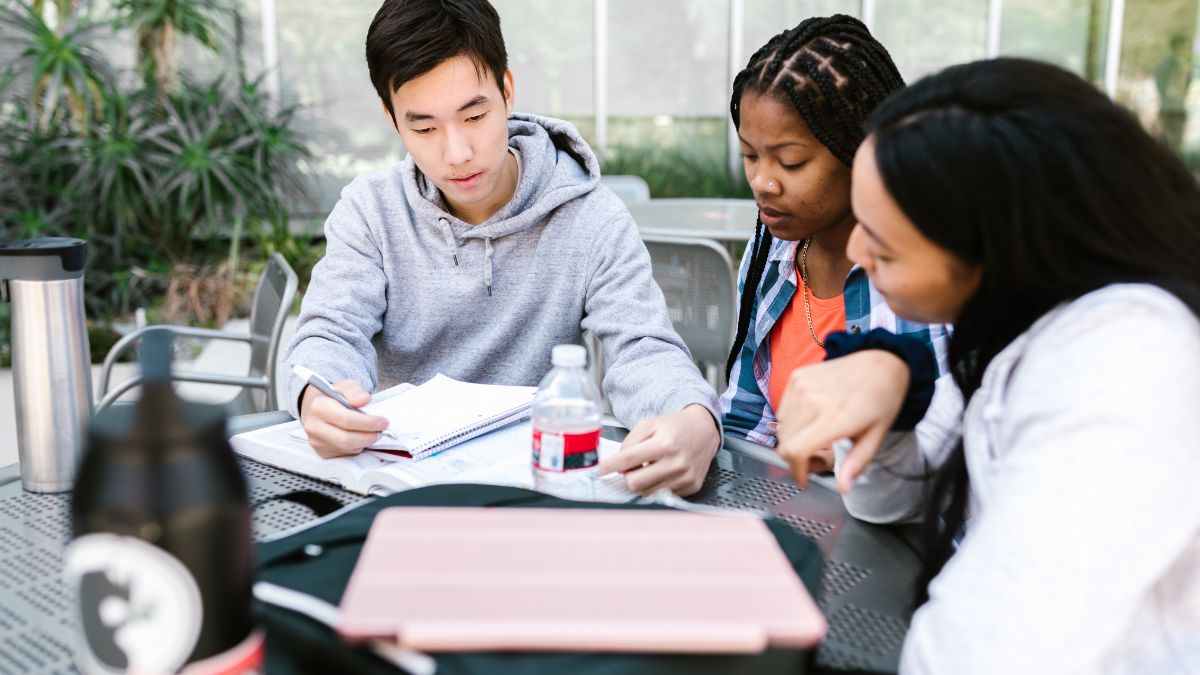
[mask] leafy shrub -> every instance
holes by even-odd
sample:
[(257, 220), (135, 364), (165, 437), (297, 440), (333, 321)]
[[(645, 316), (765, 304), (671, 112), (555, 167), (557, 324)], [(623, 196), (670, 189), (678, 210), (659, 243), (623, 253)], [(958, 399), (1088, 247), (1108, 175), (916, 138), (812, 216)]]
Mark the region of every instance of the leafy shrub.
[[(121, 0), (112, 5), (109, 16), (93, 16), (89, 6), (62, 0), (52, 12), (40, 1), (13, 0), (0, 8), (0, 38), (17, 46), (17, 56), (0, 71), (0, 239), (59, 234), (88, 239), (87, 301), (89, 316), (106, 319), (155, 302), (180, 283), (176, 276), (194, 280), (198, 272), (225, 278), (200, 285), (210, 289), (224, 283), (229, 293), (206, 292), (201, 298), (227, 303), (244, 281), (239, 273), (242, 238), (263, 223), (287, 228), (289, 204), (307, 197), (298, 164), (310, 155), (294, 124), (295, 108), (275, 109), (258, 84), (237, 72), (198, 82), (176, 68), (178, 36), (187, 35), (216, 50), (217, 19), (229, 10), (209, 0)], [(129, 28), (136, 40), (140, 77), (117, 77), (96, 48), (97, 37), (118, 28)], [(185, 316), (195, 320), (215, 308), (202, 308)]]

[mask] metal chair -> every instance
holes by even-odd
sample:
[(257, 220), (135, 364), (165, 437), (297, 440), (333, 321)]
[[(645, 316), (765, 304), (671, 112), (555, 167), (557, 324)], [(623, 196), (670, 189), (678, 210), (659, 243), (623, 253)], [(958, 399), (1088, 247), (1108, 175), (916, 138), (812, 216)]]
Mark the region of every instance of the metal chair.
[(211, 340), (227, 340), (249, 343), (251, 351), (248, 374), (244, 376), (189, 371), (171, 372), (171, 378), (176, 381), (238, 386), (243, 388), (239, 394), (224, 405), (231, 415), (254, 413), (275, 409), (276, 403), (276, 365), (284, 323), (295, 296), (298, 282), (297, 276), (281, 254), (275, 253), (270, 257), (257, 282), (252, 303), (249, 333), (180, 326), (157, 325), (140, 328), (125, 336), (115, 344), (106, 356), (101, 373), (100, 388), (101, 401), (96, 405), (96, 412), (106, 409), (126, 392), (142, 383), (142, 377), (138, 375), (119, 383), (110, 392), (109, 381), (113, 366), (120, 355), (149, 331), (169, 331), (172, 335)]
[(650, 201), (651, 195), (647, 182), (639, 176), (633, 175), (601, 175), (600, 183), (608, 187), (627, 204)]
[(734, 336), (736, 281), (730, 256), (723, 246), (709, 239), (653, 235), (644, 235), (643, 239), (651, 256), (653, 276), (663, 292), (672, 324), (690, 350), (694, 360), (703, 367), (709, 382), (719, 391), (724, 388), (724, 367)]

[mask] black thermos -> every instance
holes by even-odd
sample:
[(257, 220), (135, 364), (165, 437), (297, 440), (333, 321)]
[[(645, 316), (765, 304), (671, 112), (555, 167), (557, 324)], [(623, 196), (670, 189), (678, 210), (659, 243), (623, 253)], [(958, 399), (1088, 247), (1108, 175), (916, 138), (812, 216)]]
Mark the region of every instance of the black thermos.
[(226, 664), (211, 671), (224, 671), (234, 655), (238, 673), (260, 668), (261, 638), (254, 630), (251, 607), (254, 558), (246, 483), (225, 436), (226, 418), (221, 407), (184, 401), (175, 395), (169, 380), (171, 337), (166, 331), (151, 331), (143, 338), (141, 351), (142, 395), (136, 405), (114, 407), (94, 417), (89, 426), (85, 452), (75, 483), (72, 510), (74, 538), (63, 556), (68, 586), (79, 601), (76, 663), (85, 672), (172, 672), (215, 656)]

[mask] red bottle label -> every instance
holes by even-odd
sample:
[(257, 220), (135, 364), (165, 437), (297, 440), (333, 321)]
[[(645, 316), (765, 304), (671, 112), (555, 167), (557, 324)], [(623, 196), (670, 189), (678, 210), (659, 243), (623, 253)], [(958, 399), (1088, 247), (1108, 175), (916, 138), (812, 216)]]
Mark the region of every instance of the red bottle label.
[(533, 432), (532, 447), (532, 463), (535, 468), (545, 471), (559, 472), (590, 468), (599, 463), (598, 450), (600, 435), (600, 429), (579, 433), (562, 433), (546, 432), (535, 428)]
[(255, 630), (243, 642), (228, 651), (188, 665), (181, 671), (180, 675), (262, 675), (265, 671), (265, 644), (264, 633), (260, 630)]

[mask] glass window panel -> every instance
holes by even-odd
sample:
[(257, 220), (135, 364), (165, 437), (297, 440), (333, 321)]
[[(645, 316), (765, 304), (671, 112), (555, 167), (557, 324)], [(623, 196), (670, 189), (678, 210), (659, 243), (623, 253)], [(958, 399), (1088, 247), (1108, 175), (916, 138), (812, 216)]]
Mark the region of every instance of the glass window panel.
[(710, 0), (610, 0), (608, 7), (608, 142), (605, 172), (639, 174), (650, 183), (653, 197), (674, 197), (699, 194), (706, 186), (729, 183), (725, 167), (728, 72), (729, 3)]
[(1096, 82), (1102, 82), (1109, 10), (1109, 0), (1004, 0), (1002, 11), (1000, 50), (1001, 55), (1029, 57), (1053, 63)]
[[(245, 46), (238, 43), (239, 29), (244, 33), (245, 22), (240, 13), (213, 11), (209, 15), (215, 22), (214, 40), (217, 49), (213, 50), (188, 36), (177, 36), (178, 54), (178, 62), (181, 73), (186, 74), (193, 82), (206, 84), (221, 76), (225, 77), (227, 82), (236, 82), (239, 52)], [(247, 77), (253, 77), (254, 71), (247, 71)], [(131, 33), (128, 38), (131, 42), (136, 40)], [(243, 59), (243, 67), (247, 63)]]
[(327, 213), (337, 199), (341, 188), (357, 175), (386, 166), (402, 158), (404, 153), (399, 137), (391, 127), (369, 78), (364, 55), (366, 32), (379, 5), (378, 0), (342, 0), (335, 2), (320, 0), (276, 0), (279, 39), (279, 70), (284, 104), (300, 104), (303, 108), (298, 125), (310, 135), (314, 157), (310, 169), (316, 184), (317, 214)]
[(689, 117), (724, 116), (728, 64), (728, 1), (698, 0), (610, 0), (608, 11), (609, 88), (608, 99), (610, 115), (646, 117), (661, 115)]
[(888, 49), (905, 80), (909, 82), (953, 64), (982, 59), (986, 54), (987, 2), (980, 0), (945, 0), (935, 3), (924, 0), (888, 0), (877, 2), (873, 32), (882, 44)]
[(514, 73), (516, 110), (565, 119), (574, 122), (586, 138), (590, 139), (594, 129), (594, 3), (580, 0), (492, 0), (500, 16), (511, 69)]
[(828, 16), (840, 13), (860, 17), (861, 0), (744, 0), (743, 27), (743, 52), (739, 60), (741, 67), (745, 65), (753, 54), (771, 38), (777, 34), (795, 26), (804, 19), (815, 16)]
[(1197, 0), (1127, 0), (1123, 25), (1120, 70), (1116, 99), (1133, 109), (1147, 129), (1189, 159), (1195, 170), (1200, 147), (1200, 129), (1189, 123), (1189, 112), (1200, 110), (1200, 94), (1194, 76), (1197, 62), (1196, 47)]
[(237, 3), (237, 13), (229, 22), (229, 30), (231, 34), (231, 44), (229, 53), (231, 61), (240, 58), (247, 78), (256, 79), (264, 75), (262, 45), (261, 18), (261, 3), (244, 1)]

